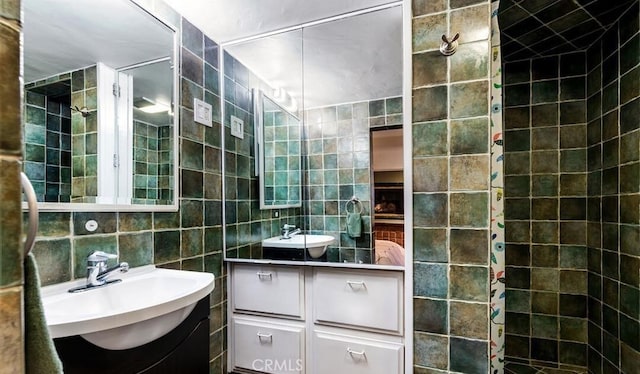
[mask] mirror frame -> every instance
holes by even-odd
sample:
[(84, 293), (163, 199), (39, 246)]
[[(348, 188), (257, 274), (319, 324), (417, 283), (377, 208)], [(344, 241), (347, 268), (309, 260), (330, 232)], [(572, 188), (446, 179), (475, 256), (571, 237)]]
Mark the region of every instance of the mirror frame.
[[(173, 113), (173, 165), (174, 165), (172, 174), (173, 180), (173, 200), (172, 204), (158, 205), (136, 204), (122, 204), (116, 203), (112, 204), (96, 203), (67, 203), (37, 202), (38, 209), (42, 211), (59, 212), (173, 212), (179, 210), (180, 184), (179, 182), (180, 168), (179, 162), (180, 144), (179, 138), (180, 134), (179, 126), (180, 104), (180, 77), (181, 71), (180, 67), (181, 55), (180, 41), (181, 37), (180, 28), (166, 22), (150, 12), (135, 1), (131, 0), (126, 0), (131, 6), (133, 11), (137, 11), (164, 26), (173, 33), (172, 51), (169, 55), (173, 62), (172, 66), (173, 78), (173, 90), (172, 88), (173, 101), (171, 106)], [(22, 205), (22, 211), (28, 211), (28, 203), (23, 200)], [(24, 84), (22, 87), (22, 97), (24, 97)]]

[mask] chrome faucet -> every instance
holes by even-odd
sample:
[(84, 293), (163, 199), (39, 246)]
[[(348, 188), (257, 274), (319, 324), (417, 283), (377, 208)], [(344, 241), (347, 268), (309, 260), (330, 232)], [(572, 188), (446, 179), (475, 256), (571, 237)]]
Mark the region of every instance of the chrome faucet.
[(100, 251), (93, 251), (87, 258), (87, 287), (94, 287), (101, 286), (107, 283), (107, 279), (113, 272), (118, 271), (123, 273), (129, 271), (129, 265), (125, 262), (120, 263), (108, 269), (106, 263), (108, 259), (114, 259), (118, 257), (117, 255), (107, 253)]
[(289, 239), (298, 234), (302, 232), (302, 230), (294, 225), (288, 224), (284, 224), (282, 230), (282, 235), (281, 239)]

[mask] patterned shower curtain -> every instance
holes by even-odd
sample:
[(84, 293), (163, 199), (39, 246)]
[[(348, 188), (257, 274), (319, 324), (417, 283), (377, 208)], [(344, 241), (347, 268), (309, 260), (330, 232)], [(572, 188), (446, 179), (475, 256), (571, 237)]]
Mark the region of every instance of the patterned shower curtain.
[(491, 194), (492, 198), (491, 209), (491, 275), (490, 279), (491, 295), (490, 306), (491, 346), (490, 361), (492, 374), (502, 374), (504, 370), (505, 338), (505, 253), (504, 196), (503, 190), (504, 184), (504, 159), (502, 109), (502, 78), (500, 44), (500, 34), (497, 15), (500, 1), (493, 0), (492, 4), (491, 21), (491, 111)]

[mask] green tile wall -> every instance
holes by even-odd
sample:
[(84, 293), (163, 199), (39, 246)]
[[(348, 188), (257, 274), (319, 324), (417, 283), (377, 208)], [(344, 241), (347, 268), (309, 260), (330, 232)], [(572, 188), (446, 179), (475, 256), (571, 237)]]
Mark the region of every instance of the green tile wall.
[(133, 203), (138, 204), (167, 204), (171, 202), (173, 191), (173, 168), (172, 163), (173, 157), (172, 144), (172, 126), (152, 123), (134, 119), (134, 148), (133, 152), (134, 162), (133, 180), (134, 184)]
[(171, 201), (173, 194), (174, 182), (172, 161), (174, 158), (174, 151), (171, 146), (173, 142), (173, 132), (171, 126), (160, 126), (158, 129), (158, 152), (157, 167), (158, 167), (156, 175), (158, 176), (157, 191), (157, 199), (164, 201)]
[[(587, 195), (586, 186), (586, 61), (584, 51), (558, 56), (508, 63), (504, 64), (505, 175), (505, 199), (507, 298), (516, 297), (526, 298), (524, 303), (507, 303), (506, 326), (506, 357), (511, 362), (570, 369), (584, 370), (587, 363), (587, 313), (586, 222)], [(566, 334), (566, 325), (573, 326), (572, 334)], [(572, 70), (572, 76), (563, 72)]]
[[(270, 108), (272, 109), (265, 109), (263, 114), (264, 122), (264, 200), (267, 205), (285, 205), (300, 204), (302, 199), (302, 189), (301, 130), (301, 120), (283, 110)], [(265, 97), (263, 100), (273, 101)]]
[(63, 97), (52, 97), (30, 90), (25, 90), (25, 114), (24, 149), (24, 171), (31, 181), (39, 201), (58, 202), (69, 202), (71, 193), (71, 120), (70, 97), (70, 79), (65, 82), (69, 87), (68, 94)]
[[(254, 122), (251, 94), (251, 88), (268, 88), (265, 83), (239, 61), (225, 51), (224, 60), (224, 97), (225, 101), (224, 120), (224, 140), (225, 190), (225, 214), (226, 254), (228, 258), (262, 258), (262, 239), (280, 235), (282, 226), (287, 223), (302, 227), (301, 208), (290, 208), (261, 210), (259, 202), (259, 184), (254, 172), (255, 168)], [(232, 115), (244, 120), (244, 139), (231, 136), (230, 119)]]
[[(96, 65), (50, 77), (26, 84), (24, 142), (25, 161), (24, 170), (28, 177), (34, 181), (34, 188), (40, 201), (57, 202), (94, 202), (97, 195), (97, 92)], [(56, 98), (43, 94), (48, 86), (63, 84), (69, 86), (70, 102), (64, 99), (65, 103), (58, 103)], [(79, 110), (85, 111), (88, 115), (83, 115)]]
[(2, 371), (14, 373), (24, 372), (22, 306), (22, 260), (20, 207), (21, 195), (19, 175), (21, 168), (20, 158), (22, 153), (21, 138), (21, 115), (22, 85), (20, 77), (21, 68), (20, 41), (20, 0), (0, 0), (0, 71), (0, 96), (3, 100), (0, 104), (0, 342), (0, 362), (2, 362)]
[(505, 163), (507, 294), (506, 346), (508, 361), (558, 368), (585, 370), (594, 373), (635, 372), (640, 359), (639, 256), (640, 221), (638, 212), (640, 185), (638, 170), (640, 142), (638, 116), (640, 112), (640, 92), (638, 88), (640, 65), (639, 9), (637, 0), (606, 33), (587, 51), (505, 64)]
[[(371, 218), (372, 174), (371, 168), (370, 131), (378, 127), (402, 125), (402, 97), (390, 97), (375, 100), (341, 104), (305, 110), (305, 123), (304, 136), (307, 152), (305, 156), (306, 178), (304, 197), (306, 226), (311, 233), (331, 235), (337, 239), (335, 245), (328, 248), (327, 259), (334, 262), (342, 262), (371, 263), (375, 260), (372, 249), (374, 243)], [(354, 207), (349, 203), (348, 212), (361, 211), (363, 228), (362, 235), (357, 238), (350, 237), (346, 231), (347, 204), (354, 195), (361, 201)]]
[(640, 359), (640, 214), (640, 155), (640, 36), (639, 5), (638, 0), (602, 38), (587, 51), (587, 124), (586, 128), (587, 146), (587, 177), (586, 186), (588, 193), (586, 212), (587, 227), (588, 309), (588, 368), (591, 373), (637, 372)]
[(88, 68), (71, 72), (71, 107), (82, 109), (86, 108), (92, 114), (86, 117), (80, 112), (76, 110), (72, 111), (72, 194), (71, 201), (76, 202), (94, 202), (98, 194), (97, 169), (97, 84), (96, 76), (97, 72), (96, 65)]
[[(414, 0), (412, 6), (413, 13), (412, 54), (413, 75), (412, 110), (413, 193), (414, 309), (414, 372), (459, 372), (485, 374), (489, 372), (489, 225), (490, 221), (489, 180), (489, 73), (490, 1), (451, 2)], [(444, 57), (438, 51), (442, 34), (453, 35), (460, 33), (458, 52), (450, 57)]]
[[(133, 266), (152, 264), (162, 267), (209, 272), (215, 274), (215, 288), (211, 295), (210, 365), (212, 373), (226, 373), (226, 276), (223, 264), (221, 170), (222, 160), (220, 115), (218, 102), (219, 88), (210, 82), (218, 73), (217, 44), (159, 0), (142, 2), (145, 6), (166, 22), (175, 25), (181, 33), (181, 70), (179, 107), (180, 113), (180, 185), (179, 208), (177, 212), (146, 213), (142, 212), (116, 212), (110, 213), (88, 212), (41, 213), (39, 236), (34, 250), (43, 284), (52, 284), (86, 276), (83, 264), (88, 253), (97, 249), (119, 254), (119, 260), (128, 262)], [(202, 99), (215, 106), (213, 127), (207, 127), (193, 122), (193, 97)], [(99, 227), (94, 233), (85, 232), (84, 225), (88, 219), (97, 220)], [(159, 142), (170, 138), (160, 130)]]

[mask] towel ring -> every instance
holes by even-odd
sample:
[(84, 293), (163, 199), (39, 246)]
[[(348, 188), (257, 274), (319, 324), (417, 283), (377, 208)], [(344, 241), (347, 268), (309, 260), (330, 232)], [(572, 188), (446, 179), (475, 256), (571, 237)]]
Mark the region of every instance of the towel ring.
[[(349, 207), (352, 206), (352, 211), (351, 213), (356, 213), (361, 214), (363, 210), (362, 204), (361, 204), (359, 199), (355, 196), (350, 199), (350, 200), (346, 202), (345, 207), (345, 211), (350, 214), (349, 209)], [(356, 211), (356, 207), (359, 207), (359, 211), (357, 213)]]

